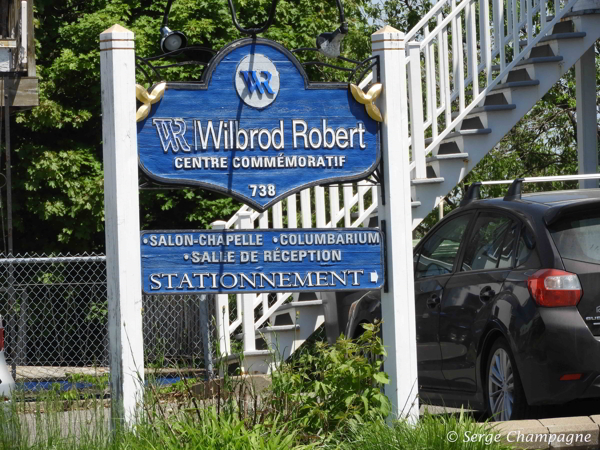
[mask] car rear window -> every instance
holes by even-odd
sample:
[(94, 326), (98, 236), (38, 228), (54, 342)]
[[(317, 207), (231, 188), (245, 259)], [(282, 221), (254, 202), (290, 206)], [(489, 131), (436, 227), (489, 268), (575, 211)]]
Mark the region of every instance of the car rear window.
[(584, 212), (563, 219), (554, 224), (549, 228), (555, 244), (562, 258), (570, 259), (580, 261), (600, 264), (600, 214), (597, 212)]

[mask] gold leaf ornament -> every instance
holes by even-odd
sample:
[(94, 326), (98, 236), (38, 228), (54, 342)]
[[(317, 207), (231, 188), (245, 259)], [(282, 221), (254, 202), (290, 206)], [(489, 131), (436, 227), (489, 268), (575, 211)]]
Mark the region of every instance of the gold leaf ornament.
[(157, 85), (153, 90), (151, 94), (142, 86), (136, 83), (136, 97), (139, 101), (143, 103), (141, 107), (137, 110), (136, 115), (136, 122), (139, 122), (145, 119), (148, 115), (151, 109), (151, 105), (156, 103), (160, 101), (164, 95), (166, 87), (166, 83), (163, 82)]
[(367, 93), (364, 93), (363, 90), (356, 85), (350, 83), (350, 89), (353, 96), (356, 101), (364, 105), (369, 116), (374, 120), (378, 122), (383, 122), (383, 118), (379, 109), (374, 103), (376, 99), (380, 96), (383, 90), (383, 85), (380, 83), (376, 83), (370, 87)]

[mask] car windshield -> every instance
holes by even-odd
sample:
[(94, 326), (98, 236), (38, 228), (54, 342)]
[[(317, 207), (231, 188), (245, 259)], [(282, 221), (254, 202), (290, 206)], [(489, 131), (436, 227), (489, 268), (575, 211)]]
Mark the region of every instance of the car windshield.
[(576, 214), (563, 219), (550, 227), (550, 232), (555, 243), (562, 258), (593, 263), (600, 264), (600, 213), (596, 212), (589, 211)]

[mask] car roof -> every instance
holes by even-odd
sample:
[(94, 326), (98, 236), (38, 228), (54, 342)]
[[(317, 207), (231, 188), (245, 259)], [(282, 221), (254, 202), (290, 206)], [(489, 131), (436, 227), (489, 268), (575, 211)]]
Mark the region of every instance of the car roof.
[(566, 208), (571, 209), (581, 206), (591, 205), (600, 206), (600, 189), (578, 189), (572, 190), (541, 192), (523, 194), (520, 199), (508, 200), (501, 198), (483, 199), (471, 201), (467, 205), (455, 209), (451, 214), (458, 214), (461, 212), (474, 209), (489, 208), (498, 209), (519, 214), (536, 222), (543, 217), (547, 217), (557, 218), (560, 211)]

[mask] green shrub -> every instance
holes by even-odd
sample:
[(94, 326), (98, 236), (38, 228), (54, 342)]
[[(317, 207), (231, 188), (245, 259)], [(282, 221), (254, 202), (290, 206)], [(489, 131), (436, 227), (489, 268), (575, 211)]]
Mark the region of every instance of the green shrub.
[(272, 395), (269, 401), (273, 410), (282, 412), (285, 419), (293, 421), (307, 433), (317, 435), (326, 435), (347, 423), (349, 419), (362, 421), (373, 420), (387, 416), (391, 409), (390, 402), (382, 392), (383, 385), (389, 382), (387, 374), (381, 371), (382, 359), (386, 354), (382, 341), (378, 335), (379, 327), (371, 324), (366, 324), (364, 333), (357, 340), (351, 340), (341, 336), (334, 345), (328, 345), (322, 342), (315, 342), (312, 349), (301, 349), (298, 355), (289, 363), (285, 363), (272, 375)]

